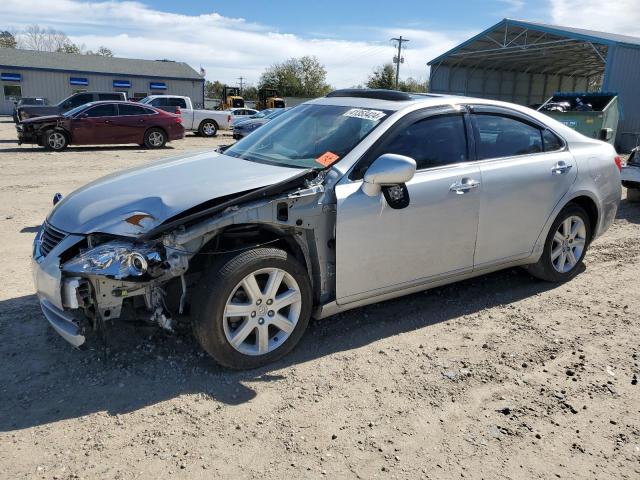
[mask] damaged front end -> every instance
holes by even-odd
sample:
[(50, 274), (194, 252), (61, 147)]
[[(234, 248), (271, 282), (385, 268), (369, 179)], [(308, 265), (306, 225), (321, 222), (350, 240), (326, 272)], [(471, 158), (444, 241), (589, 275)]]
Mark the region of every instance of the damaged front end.
[(89, 330), (102, 331), (105, 323), (114, 320), (143, 320), (154, 323), (167, 330), (173, 330), (177, 319), (188, 319), (190, 294), (198, 285), (202, 274), (211, 262), (227, 252), (275, 243), (295, 253), (308, 268), (313, 282), (318, 285), (318, 296), (327, 297), (332, 295), (331, 266), (336, 261), (327, 238), (333, 238), (335, 217), (326, 213), (336, 212), (331, 199), (326, 199), (322, 181), (326, 172), (307, 170), (282, 182), (248, 191), (216, 201), (212, 200), (160, 222), (139, 212), (126, 219), (128, 233), (134, 224), (140, 227), (138, 237), (100, 234), (78, 235), (59, 230), (46, 222), (36, 237), (34, 248), (34, 279), (44, 314), (57, 332), (76, 347), (84, 343)]

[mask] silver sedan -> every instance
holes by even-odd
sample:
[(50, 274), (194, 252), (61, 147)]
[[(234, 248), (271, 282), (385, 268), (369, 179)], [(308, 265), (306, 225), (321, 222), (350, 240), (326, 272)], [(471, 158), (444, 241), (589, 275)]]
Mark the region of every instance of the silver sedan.
[(202, 347), (220, 364), (234, 368), (253, 368), (281, 358), (299, 342), (311, 316), (322, 318), (353, 308), (510, 267), (523, 266), (535, 277), (552, 282), (566, 282), (576, 275), (591, 242), (612, 225), (621, 195), (620, 160), (611, 145), (582, 135), (543, 114), (518, 105), (483, 99), (370, 90), (341, 90), (299, 106), (284, 113), (227, 149), (161, 161), (99, 180), (59, 200), (36, 237), (33, 262), (36, 287), (46, 319), (67, 341), (80, 346), (88, 330), (101, 329), (133, 313), (169, 330), (176, 315), (187, 316)]

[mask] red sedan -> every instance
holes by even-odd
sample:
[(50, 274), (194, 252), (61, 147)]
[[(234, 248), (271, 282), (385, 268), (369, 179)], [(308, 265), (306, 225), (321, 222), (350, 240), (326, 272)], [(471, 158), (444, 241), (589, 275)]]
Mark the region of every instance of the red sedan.
[(151, 148), (161, 148), (169, 141), (182, 139), (185, 133), (180, 116), (150, 106), (120, 101), (102, 101), (88, 103), (68, 111), (60, 115), (38, 117), (20, 122), (17, 126), (19, 144), (26, 143), (34, 143), (49, 149), (59, 151), (70, 145), (101, 145), (134, 143)]

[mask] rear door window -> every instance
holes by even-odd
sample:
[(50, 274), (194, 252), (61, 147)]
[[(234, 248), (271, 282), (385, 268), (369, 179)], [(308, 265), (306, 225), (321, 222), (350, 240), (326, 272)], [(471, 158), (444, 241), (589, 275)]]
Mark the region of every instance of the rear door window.
[(116, 116), (116, 106), (113, 104), (101, 104), (87, 110), (86, 112), (87, 116), (91, 118)]
[(181, 98), (173, 97), (175, 98), (168, 98), (168, 106), (171, 106), (178, 107), (186, 109), (187, 107), (185, 99)]
[(146, 115), (153, 111), (137, 105), (123, 104), (119, 104), (118, 107), (119, 112), (119, 116), (125, 116)]
[(477, 113), (473, 115), (477, 149), (478, 160), (500, 158), (538, 153), (543, 151), (542, 132), (539, 128), (523, 121), (507, 116), (492, 114)]
[(466, 131), (463, 116), (459, 114), (452, 114), (429, 117), (419, 120), (397, 133), (383, 148), (381, 153), (390, 153), (403, 155), (413, 158), (416, 162), (418, 170), (459, 163), (468, 160)]
[(563, 141), (555, 134), (549, 130), (545, 129), (542, 134), (543, 136), (544, 152), (551, 152), (561, 150), (564, 146)]

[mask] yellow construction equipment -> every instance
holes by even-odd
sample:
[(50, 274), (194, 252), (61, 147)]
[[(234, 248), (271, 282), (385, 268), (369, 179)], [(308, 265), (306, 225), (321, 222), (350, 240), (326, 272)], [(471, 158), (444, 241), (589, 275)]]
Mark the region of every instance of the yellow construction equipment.
[(278, 90), (271, 88), (263, 88), (258, 91), (258, 101), (256, 104), (256, 109), (259, 110), (275, 108), (285, 108), (285, 102), (283, 98), (279, 97)]
[(216, 109), (223, 110), (227, 110), (233, 108), (244, 108), (245, 102), (242, 96), (238, 87), (230, 87), (225, 85), (223, 88), (221, 102)]

